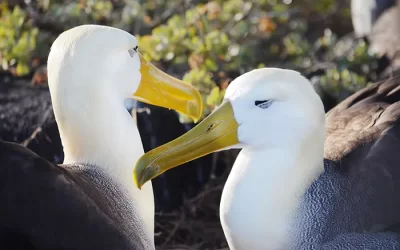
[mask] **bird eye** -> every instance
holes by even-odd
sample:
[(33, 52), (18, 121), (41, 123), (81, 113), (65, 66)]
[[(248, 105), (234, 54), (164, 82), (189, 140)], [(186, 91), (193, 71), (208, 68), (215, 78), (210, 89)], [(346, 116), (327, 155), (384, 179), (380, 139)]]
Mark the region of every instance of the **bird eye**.
[(132, 58), (136, 52), (137, 54), (138, 46), (135, 46), (135, 47), (128, 50), (129, 53)]
[(260, 108), (265, 109), (269, 107), (272, 103), (272, 101), (270, 100), (257, 100), (256, 102), (255, 100), (255, 105)]

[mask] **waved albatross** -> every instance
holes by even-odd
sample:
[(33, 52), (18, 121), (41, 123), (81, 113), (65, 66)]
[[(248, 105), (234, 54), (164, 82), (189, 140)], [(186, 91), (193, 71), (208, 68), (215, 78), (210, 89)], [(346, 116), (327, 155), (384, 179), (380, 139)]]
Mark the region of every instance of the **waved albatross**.
[(400, 0), (352, 0), (351, 2), (352, 22), (356, 36), (364, 38), (369, 45), (369, 51), (379, 56), (377, 72), (378, 76), (392, 75), (392, 71), (400, 68)]
[(139, 133), (134, 121), (124, 105), (125, 100), (132, 97), (144, 102), (177, 110), (198, 120), (202, 110), (202, 102), (200, 94), (194, 87), (164, 73), (142, 58), (139, 52), (136, 38), (128, 33), (119, 29), (95, 25), (83, 25), (71, 29), (62, 33), (54, 42), (48, 57), (48, 77), (50, 92), (56, 120), (59, 127), (65, 157), (63, 165), (53, 165), (24, 147), (0, 140), (0, 249), (74, 249), (154, 249), (154, 200), (151, 183), (141, 191), (135, 186), (132, 177), (132, 170), (138, 158), (144, 153)]
[(140, 158), (134, 170), (135, 181), (139, 187), (162, 172), (188, 161), (213, 152), (230, 148), (242, 148), (232, 168), (221, 197), (220, 216), (223, 229), (231, 250), (292, 249), (400, 249), (400, 236), (397, 231), (400, 218), (400, 110), (400, 82), (398, 78), (372, 85), (352, 95), (333, 109), (325, 117), (323, 104), (310, 82), (296, 71), (270, 68), (252, 70), (236, 79), (227, 88), (224, 100), (216, 110), (194, 128), (179, 138), (150, 151)]

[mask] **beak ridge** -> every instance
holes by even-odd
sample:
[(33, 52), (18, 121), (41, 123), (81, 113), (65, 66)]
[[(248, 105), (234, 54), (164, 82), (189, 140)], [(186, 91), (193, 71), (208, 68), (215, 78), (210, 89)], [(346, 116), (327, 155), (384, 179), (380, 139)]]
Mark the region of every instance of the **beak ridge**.
[(232, 106), (228, 100), (221, 105), (211, 114), (191, 130), (174, 140), (158, 147), (146, 153), (137, 162), (133, 174), (135, 184), (139, 189), (148, 181), (156, 177), (166, 171), (177, 166), (211, 153), (239, 143), (237, 135), (238, 124), (235, 119)]
[(196, 122), (201, 118), (203, 107), (203, 102), (199, 91), (193, 86), (167, 74), (157, 68), (152, 64), (143, 58), (142, 54), (139, 54), (141, 66), (140, 69), (142, 76), (139, 86), (134, 96), (137, 100), (154, 105), (176, 110), (191, 117)]

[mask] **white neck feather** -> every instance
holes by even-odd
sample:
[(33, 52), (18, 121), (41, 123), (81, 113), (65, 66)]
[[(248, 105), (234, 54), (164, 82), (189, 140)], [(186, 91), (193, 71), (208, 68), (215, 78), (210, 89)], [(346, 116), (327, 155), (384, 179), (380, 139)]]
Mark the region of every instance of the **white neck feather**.
[(108, 174), (127, 191), (127, 195), (132, 198), (132, 201), (138, 209), (146, 225), (150, 239), (154, 240), (154, 201), (151, 181), (140, 190), (135, 187), (132, 177), (132, 170), (136, 162), (144, 152), (139, 132), (134, 121), (124, 106), (123, 99), (119, 102), (117, 97), (113, 99), (111, 93), (99, 93), (101, 90), (92, 95), (67, 88), (62, 91), (57, 88), (53, 88), (52, 97), (55, 115), (59, 128), (65, 156), (64, 160), (64, 164), (68, 164), (77, 163), (94, 165)]
[(221, 222), (231, 250), (239, 250), (250, 249), (254, 250), (269, 249), (286, 249), (289, 239), (289, 231), (299, 200), (314, 180), (323, 170), (323, 132), (322, 137), (305, 145), (304, 140), (296, 145), (292, 143), (286, 148), (261, 149), (245, 148), (241, 151), (232, 169), (222, 194), (220, 209)]

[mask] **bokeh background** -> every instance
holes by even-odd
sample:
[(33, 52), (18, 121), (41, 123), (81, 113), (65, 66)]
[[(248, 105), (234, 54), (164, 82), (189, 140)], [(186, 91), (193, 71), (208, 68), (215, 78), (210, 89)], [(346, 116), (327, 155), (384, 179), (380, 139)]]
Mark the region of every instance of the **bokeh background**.
[[(195, 86), (201, 91), (205, 105), (203, 116), (207, 116), (222, 99), (225, 89), (234, 78), (252, 69), (263, 67), (278, 67), (298, 70), (313, 82), (323, 101), (327, 111), (346, 97), (376, 80), (392, 72), (389, 68), (392, 57), (379, 50), (371, 51), (371, 40), (355, 36), (351, 19), (350, 0), (218, 0), (212, 1), (168, 0), (114, 0), (110, 1), (92, 0), (10, 0), (0, 2), (0, 139), (21, 143), (52, 162), (63, 163), (62, 148), (47, 86), (46, 61), (51, 44), (60, 33), (77, 25), (92, 23), (107, 25), (124, 29), (139, 38), (139, 51), (159, 68)], [(156, 238), (157, 249), (228, 249), (220, 226), (218, 213), (219, 201), (224, 182), (238, 152), (233, 150), (212, 154), (169, 171), (153, 181), (156, 203)], [(173, 111), (133, 101), (129, 110), (138, 125), (146, 151), (169, 141), (191, 129), (195, 124), (188, 118)]]

